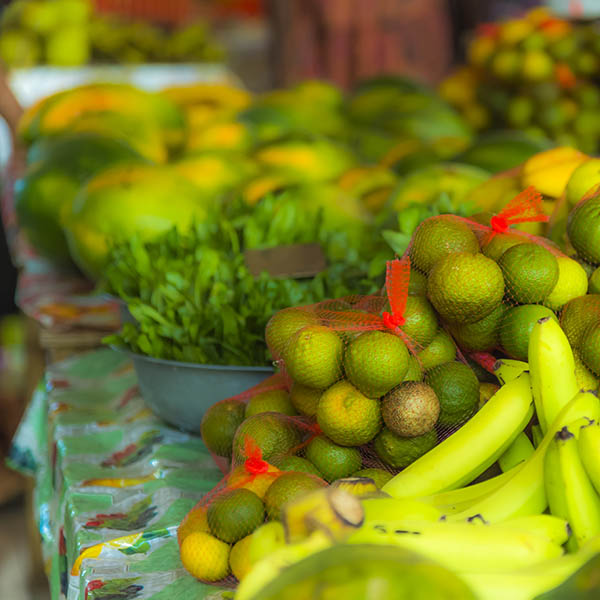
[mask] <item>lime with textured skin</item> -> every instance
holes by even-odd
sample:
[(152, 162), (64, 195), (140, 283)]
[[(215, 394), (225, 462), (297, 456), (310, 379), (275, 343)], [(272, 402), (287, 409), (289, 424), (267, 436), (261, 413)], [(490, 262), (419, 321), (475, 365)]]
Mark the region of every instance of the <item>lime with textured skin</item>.
[(297, 414), (295, 409), (286, 390), (269, 390), (258, 394), (250, 399), (246, 407), (245, 414), (246, 418), (264, 412), (275, 412), (291, 416)]
[(227, 457), (231, 457), (233, 440), (237, 429), (245, 419), (245, 412), (246, 406), (243, 401), (234, 399), (228, 399), (217, 403), (210, 407), (203, 417), (200, 429), (202, 438), (208, 449), (218, 456)]
[(330, 386), (342, 376), (343, 341), (332, 329), (318, 325), (311, 325), (296, 332), (283, 352), (283, 356), (288, 373), (294, 381), (311, 388), (324, 389)]
[(408, 291), (408, 295), (422, 296), (426, 295), (427, 284), (427, 280), (426, 276), (415, 268), (411, 268), (410, 275)]
[(324, 392), (317, 408), (317, 421), (323, 433), (336, 443), (343, 446), (359, 446), (370, 442), (381, 429), (381, 420), (380, 405), (378, 400), (364, 395), (347, 381), (340, 381)]
[(313, 463), (301, 457), (292, 455), (284, 455), (282, 456), (278, 456), (271, 459), (272, 464), (282, 471), (290, 471), (306, 473), (312, 475), (322, 478), (323, 476)]
[(395, 434), (404, 437), (413, 437), (425, 434), (434, 428), (440, 414), (440, 403), (433, 389), (425, 383), (419, 382), (407, 382), (390, 391), (383, 399), (381, 408), (383, 420), (386, 426)]
[(596, 265), (600, 264), (600, 196), (596, 195), (581, 202), (570, 212), (567, 225), (567, 232), (571, 243), (579, 255), (589, 262)]
[(285, 504), (301, 497), (310, 492), (324, 487), (327, 484), (322, 479), (312, 476), (306, 473), (294, 472), (288, 472), (277, 477), (266, 492), (264, 500), (268, 518), (272, 520), (281, 520), (281, 511)]
[(588, 286), (589, 284), (589, 294), (600, 294), (600, 267), (599, 267), (593, 271), (593, 272), (590, 276)]
[(580, 353), (582, 361), (596, 376), (600, 376), (600, 321), (587, 330), (582, 337)]
[(423, 296), (412, 296), (408, 295), (404, 315), (405, 322), (401, 329), (409, 338), (413, 342), (424, 349), (433, 339), (437, 331), (438, 325), (437, 316), (431, 304), (427, 298)]
[(318, 403), (322, 394), (322, 390), (307, 387), (297, 383), (294, 383), (291, 388), (290, 393), (290, 399), (292, 404), (299, 413), (303, 415), (312, 417), (316, 415)]
[(497, 263), (481, 254), (461, 253), (454, 253), (437, 262), (430, 274), (428, 280), (428, 296), (434, 307), (445, 320), (463, 323), (471, 323), (481, 320), (493, 311), (502, 301), (504, 290), (504, 279), (502, 273)]
[(319, 435), (309, 442), (306, 448), (305, 455), (308, 460), (313, 463), (322, 474), (325, 480), (329, 482), (352, 475), (356, 471), (361, 468), (362, 462), (361, 454), (357, 448), (346, 447), (338, 445), (324, 435)]
[(489, 258), (497, 262), (508, 249), (516, 245), (523, 243), (523, 237), (515, 234), (496, 234), (486, 238), (482, 244), (482, 253)]
[(306, 310), (291, 308), (280, 311), (273, 315), (267, 324), (266, 329), (265, 336), (267, 344), (274, 358), (280, 358), (291, 339), (298, 331), (307, 326), (317, 324), (318, 320), (315, 314)]
[(410, 258), (415, 267), (425, 273), (429, 273), (436, 263), (451, 253), (460, 252), (466, 252), (475, 253), (479, 251), (479, 243), (476, 237), (467, 224), (455, 219), (441, 216), (429, 218), (421, 223), (414, 234), (410, 251)]
[(409, 356), (409, 366), (404, 378), (404, 382), (413, 381), (422, 381), (424, 375), (423, 370), (419, 361), (415, 356)]
[(599, 387), (599, 380), (583, 362), (577, 351), (574, 352), (575, 368), (575, 376), (580, 389), (585, 390), (597, 391)]
[(463, 423), (472, 415), (479, 403), (479, 381), (471, 369), (466, 365), (457, 361), (453, 361), (438, 366), (426, 373), (425, 381), (434, 391), (439, 401), (440, 409), (438, 424), (443, 427), (452, 427)]
[(344, 365), (347, 377), (353, 385), (365, 395), (372, 398), (378, 398), (403, 381), (405, 375), (408, 369), (409, 354), (405, 344), (401, 338), (393, 334), (380, 331), (368, 331), (355, 338), (349, 345), (344, 356)]
[(393, 476), (393, 474), (383, 469), (375, 468), (368, 468), (360, 470), (353, 474), (353, 477), (368, 478), (372, 480), (378, 488), (382, 488)]
[(253, 532), (265, 519), (265, 510), (262, 500), (253, 492), (245, 488), (241, 488), (224, 492), (215, 497), (208, 507), (207, 516), (208, 523), (211, 533), (224, 542), (233, 543)]
[(500, 344), (504, 351), (515, 359), (527, 361), (528, 357), (529, 338), (535, 324), (539, 319), (547, 317), (557, 320), (556, 316), (549, 308), (539, 305), (530, 304), (513, 307), (507, 310), (500, 324), (499, 334)]
[(453, 324), (449, 325), (450, 330), (457, 344), (463, 351), (470, 352), (478, 352), (492, 350), (498, 345), (499, 337), (499, 325), (506, 309), (505, 305), (499, 304), (492, 312), (481, 320), (473, 323), (459, 324)]
[(508, 296), (514, 302), (521, 304), (531, 304), (543, 301), (555, 287), (559, 276), (559, 269), (556, 257), (549, 251), (540, 245), (532, 243), (522, 243), (509, 248), (501, 257), (498, 262), (504, 276)]
[(566, 303), (575, 298), (585, 295), (588, 289), (588, 280), (586, 271), (578, 262), (566, 256), (557, 256), (556, 258), (559, 270), (559, 276), (556, 284), (548, 296), (544, 299), (544, 304), (555, 311), (560, 310)]
[(374, 441), (374, 447), (377, 454), (382, 461), (394, 468), (404, 468), (416, 460), (434, 447), (437, 442), (437, 435), (435, 429), (418, 437), (404, 438), (396, 435), (388, 429), (384, 428)]
[(417, 358), (423, 370), (426, 371), (436, 366), (450, 361), (454, 359), (456, 355), (456, 346), (450, 335), (443, 329), (439, 329), (431, 343), (423, 350), (417, 354)]
[(587, 294), (587, 295), (576, 298), (567, 303), (563, 308), (561, 312), (560, 321), (561, 326), (567, 337), (571, 346), (575, 349), (579, 348), (581, 344), (581, 338), (590, 326), (597, 322), (600, 317), (600, 294)]

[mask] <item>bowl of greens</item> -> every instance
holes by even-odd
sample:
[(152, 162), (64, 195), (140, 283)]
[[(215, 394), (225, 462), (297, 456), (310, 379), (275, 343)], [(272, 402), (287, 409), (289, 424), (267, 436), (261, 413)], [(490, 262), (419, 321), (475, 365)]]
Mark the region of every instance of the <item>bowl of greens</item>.
[(273, 367), (262, 367), (202, 364), (159, 359), (144, 355), (127, 352), (133, 363), (141, 393), (147, 405), (155, 414), (176, 427), (199, 434), (201, 422), (205, 412), (216, 402), (238, 394), (259, 383), (273, 372)]

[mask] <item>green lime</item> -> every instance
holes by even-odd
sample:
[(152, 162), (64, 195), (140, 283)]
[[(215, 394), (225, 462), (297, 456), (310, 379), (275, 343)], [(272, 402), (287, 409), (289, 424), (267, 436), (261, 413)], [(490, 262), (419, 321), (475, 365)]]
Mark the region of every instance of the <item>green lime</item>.
[(414, 437), (426, 433), (434, 428), (440, 414), (440, 403), (433, 389), (427, 384), (420, 382), (406, 382), (390, 391), (382, 400), (381, 412), (385, 425), (395, 434), (404, 437)]
[(408, 295), (422, 296), (426, 296), (427, 280), (425, 275), (413, 267), (410, 272), (410, 276), (408, 290)]
[(557, 283), (559, 274), (558, 264), (555, 256), (542, 246), (532, 243), (522, 243), (509, 248), (501, 257), (498, 262), (504, 276), (508, 295), (511, 301), (521, 304), (530, 304), (543, 301), (550, 293)]
[(207, 516), (208, 523), (211, 533), (219, 539), (228, 543), (233, 543), (253, 532), (256, 528), (264, 522), (265, 516), (265, 508), (260, 498), (253, 492), (244, 488), (240, 488), (224, 492), (215, 497), (208, 507)]
[(459, 324), (457, 323), (449, 325), (450, 330), (457, 344), (463, 351), (470, 352), (475, 352), (488, 351), (493, 349), (498, 345), (499, 325), (506, 309), (503, 304), (499, 304), (491, 313), (479, 321), (473, 323)]
[(417, 358), (423, 370), (426, 371), (436, 366), (450, 361), (454, 359), (456, 355), (456, 347), (454, 342), (450, 335), (443, 329), (439, 329), (431, 343), (423, 350), (417, 354)]
[(467, 224), (456, 219), (444, 216), (428, 218), (421, 223), (415, 232), (410, 250), (410, 257), (413, 264), (424, 273), (428, 273), (438, 261), (452, 253), (459, 252), (468, 252), (475, 253), (479, 251), (479, 244), (476, 237)]
[(495, 234), (486, 238), (485, 243), (482, 244), (482, 253), (489, 258), (497, 262), (504, 253), (507, 250), (515, 245), (523, 243), (523, 237), (515, 234)]
[(243, 401), (234, 399), (228, 399), (219, 402), (210, 407), (203, 417), (200, 429), (202, 438), (208, 449), (218, 456), (227, 457), (231, 457), (232, 453), (232, 445), (236, 431), (245, 418), (245, 411), (246, 405)]
[(267, 515), (270, 520), (281, 520), (281, 511), (285, 504), (289, 502), (297, 499), (310, 492), (324, 487), (327, 484), (321, 479), (305, 473), (293, 472), (281, 474), (271, 485), (266, 492), (264, 499)]
[(290, 393), (290, 399), (293, 406), (300, 414), (311, 417), (315, 416), (319, 400), (322, 394), (322, 390), (311, 388), (297, 383), (293, 383)]
[(479, 384), (479, 403), (478, 407), (480, 408), (501, 388), (497, 384), (485, 382)]
[(571, 243), (579, 255), (586, 260), (596, 265), (600, 263), (600, 196), (593, 196), (579, 203), (575, 207), (569, 214), (567, 228), (567, 232)]
[(533, 100), (526, 96), (514, 96), (510, 101), (508, 105), (506, 117), (509, 125), (514, 128), (523, 128), (527, 126), (531, 123), (535, 108)]
[(360, 335), (351, 342), (347, 348), (344, 358), (344, 365), (347, 377), (353, 385), (365, 395), (372, 398), (379, 398), (392, 388), (402, 382), (407, 371), (409, 354), (405, 344), (401, 338), (393, 334), (380, 331), (369, 331)]
[(554, 73), (554, 62), (551, 56), (543, 50), (527, 50), (520, 58), (520, 63), (521, 75), (526, 81), (535, 82), (550, 80)]
[(388, 465), (396, 469), (401, 469), (406, 467), (433, 448), (437, 442), (437, 433), (433, 430), (418, 437), (405, 438), (396, 435), (388, 429), (384, 427), (379, 435), (375, 438), (374, 445), (374, 449), (381, 460)]
[(322, 475), (316, 467), (309, 461), (301, 457), (292, 455), (284, 455), (271, 458), (271, 464), (275, 466), (282, 471), (290, 471), (306, 473), (312, 475), (322, 478)]
[(256, 443), (262, 452), (262, 458), (268, 462), (272, 456), (289, 452), (301, 443), (301, 435), (297, 428), (286, 416), (269, 413), (261, 413), (245, 420), (238, 428), (233, 445), (234, 450), (233, 455), (236, 463), (241, 464), (247, 457), (245, 453), (246, 439), (249, 438)]
[(600, 267), (598, 267), (591, 275), (589, 279), (589, 294), (600, 294)]
[(360, 470), (353, 474), (353, 477), (366, 478), (373, 480), (377, 488), (381, 488), (393, 477), (393, 473), (391, 473), (383, 469), (377, 468), (369, 468)]
[(502, 301), (504, 293), (504, 281), (501, 270), (495, 262), (481, 254), (461, 253), (454, 253), (437, 262), (429, 275), (428, 284), (428, 295), (434, 307), (443, 318), (449, 321), (468, 323), (479, 321), (492, 312)]
[(323, 433), (336, 443), (343, 446), (359, 446), (370, 442), (380, 430), (381, 424), (380, 402), (375, 398), (371, 398), (364, 395), (347, 381), (340, 381), (324, 392), (317, 408), (317, 421)]
[(544, 306), (531, 304), (512, 307), (507, 310), (500, 324), (499, 334), (500, 344), (503, 350), (510, 356), (516, 359), (526, 361), (528, 360), (528, 354), (529, 338), (535, 324), (538, 320), (546, 317), (550, 317), (557, 321), (556, 315), (548, 308)]
[[(404, 378), (404, 382), (411, 381), (422, 381), (424, 375), (423, 370), (419, 361), (415, 356), (409, 356), (409, 365), (408, 369)], [(431, 344), (427, 347), (431, 347)]]
[(479, 382), (472, 370), (466, 365), (458, 361), (454, 361), (437, 366), (426, 373), (425, 382), (435, 391), (441, 408), (438, 423), (441, 427), (452, 427), (461, 424), (471, 416), (478, 406), (479, 398)]
[(580, 355), (583, 362), (596, 376), (600, 376), (600, 318), (597, 323), (589, 328), (582, 337), (581, 342)]
[(569, 302), (563, 307), (560, 318), (560, 324), (568, 339), (572, 347), (575, 349), (579, 348), (581, 344), (581, 339), (586, 331), (600, 319), (600, 294), (589, 294), (574, 299)]
[(311, 440), (306, 448), (305, 455), (308, 460), (313, 463), (322, 474), (325, 480), (329, 482), (352, 475), (356, 471), (361, 468), (362, 462), (361, 454), (357, 448), (345, 447), (336, 444), (324, 435), (320, 435)]
[(522, 59), (521, 53), (516, 50), (508, 49), (501, 49), (493, 57), (491, 63), (491, 72), (498, 78), (504, 80), (511, 80), (517, 76)]
[(246, 406), (245, 415), (247, 418), (256, 414), (267, 412), (275, 412), (291, 416), (297, 414), (295, 409), (286, 390), (269, 390), (258, 394), (250, 399)]
[(586, 271), (578, 262), (566, 256), (557, 256), (556, 259), (558, 264), (559, 272), (557, 283), (544, 301), (544, 305), (555, 311), (560, 310), (566, 303), (575, 298), (585, 295), (588, 289), (588, 280)]
[(577, 383), (582, 390), (586, 390), (597, 391), (599, 387), (599, 380), (583, 362), (577, 351), (574, 352), (575, 366), (575, 372)]
[(267, 324), (265, 334), (267, 344), (274, 358), (280, 358), (292, 337), (301, 329), (308, 326), (317, 324), (318, 320), (315, 314), (306, 310), (294, 308), (282, 310), (273, 315)]
[(437, 316), (431, 304), (427, 298), (423, 296), (412, 296), (408, 295), (404, 315), (405, 323), (401, 328), (410, 340), (422, 348), (426, 347), (433, 339), (437, 331), (438, 325)]
[(324, 389), (330, 386), (342, 376), (342, 367), (343, 343), (339, 336), (332, 330), (324, 326), (315, 325), (304, 328), (296, 333), (291, 339), (283, 354), (286, 368), (293, 381), (312, 388)]

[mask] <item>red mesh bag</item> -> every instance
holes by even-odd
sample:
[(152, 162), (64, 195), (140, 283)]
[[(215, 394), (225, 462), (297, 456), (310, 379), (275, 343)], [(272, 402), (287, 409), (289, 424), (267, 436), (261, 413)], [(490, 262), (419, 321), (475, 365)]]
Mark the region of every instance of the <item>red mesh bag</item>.
[(207, 583), (234, 586), (247, 569), (252, 533), (266, 521), (279, 521), (282, 516), (282, 509), (288, 503), (327, 485), (313, 464), (301, 457), (312, 441), (319, 435), (314, 423), (307, 419), (273, 412), (264, 412), (248, 417), (238, 429), (233, 441), (231, 469), (218, 485), (199, 501), (183, 520), (178, 530), (178, 539), (183, 566), (194, 576)]
[[(479, 382), (473, 371), (465, 362), (448, 333), (440, 327), (437, 315), (425, 294), (425, 276), (410, 269), (410, 259), (407, 255), (388, 263), (385, 292), (379, 295), (347, 297), (302, 307), (286, 309), (274, 315), (267, 326), (266, 339), (276, 363), (288, 380), (292, 403), (306, 415), (314, 416), (322, 433), (306, 448), (308, 458), (316, 461), (318, 467), (333, 462), (328, 457), (337, 457), (340, 464), (349, 464), (334, 477), (324, 474), (330, 481), (353, 474), (372, 476), (379, 486), (392, 473), (407, 466), (463, 424), (476, 411), (479, 400)], [(461, 382), (450, 394), (448, 384), (455, 379)]]

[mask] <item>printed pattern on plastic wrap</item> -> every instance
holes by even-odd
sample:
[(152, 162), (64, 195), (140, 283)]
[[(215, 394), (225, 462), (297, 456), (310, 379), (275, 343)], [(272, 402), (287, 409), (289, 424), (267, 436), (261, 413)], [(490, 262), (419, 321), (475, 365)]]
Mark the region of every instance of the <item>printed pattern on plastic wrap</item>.
[(219, 598), (219, 589), (204, 585), (185, 573), (179, 559), (176, 527), (199, 499), (223, 477), (199, 438), (173, 429), (148, 412), (139, 394), (131, 365), (123, 355), (109, 350), (99, 350), (53, 365), (47, 371), (44, 385), (39, 386), (14, 440), (10, 458), (10, 466), (36, 479), (35, 511), (42, 538), (44, 557), (53, 600), (104, 600), (111, 598), (160, 600), (164, 598), (202, 599), (209, 596)]

